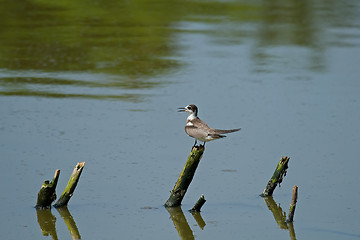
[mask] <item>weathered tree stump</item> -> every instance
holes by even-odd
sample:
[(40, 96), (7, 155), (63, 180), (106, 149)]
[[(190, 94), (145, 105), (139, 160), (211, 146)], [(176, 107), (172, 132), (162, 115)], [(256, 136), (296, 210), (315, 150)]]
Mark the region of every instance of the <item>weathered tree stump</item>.
[(60, 174), (60, 170), (58, 168), (55, 172), (53, 180), (50, 183), (48, 180), (44, 181), (40, 190), (38, 193), (38, 195), (37, 202), (35, 207), (38, 209), (45, 208), (51, 208), (51, 206), (52, 202), (56, 200), (56, 188), (58, 180)]
[(286, 174), (288, 166), (288, 163), (290, 159), (289, 157), (285, 156), (286, 157), (282, 157), (277, 166), (273, 175), (269, 181), (266, 187), (261, 195), (263, 197), (272, 196), (273, 193), (277, 185), (281, 183), (283, 179)]
[(78, 182), (84, 166), (85, 164), (85, 162), (81, 162), (76, 165), (70, 177), (69, 181), (62, 194), (58, 200), (54, 205), (55, 209), (56, 208), (64, 206), (67, 206), (68, 203), (73, 194)]
[(206, 201), (204, 195), (201, 195), (197, 202), (195, 204), (192, 209), (188, 210), (191, 212), (200, 212), (201, 208), (205, 203)]
[(184, 167), (171, 193), (169, 198), (164, 205), (166, 207), (175, 207), (180, 206), (182, 201), (195, 173), (197, 167), (200, 161), (202, 156), (205, 149), (205, 147), (201, 145), (199, 146), (193, 146), (193, 147)]

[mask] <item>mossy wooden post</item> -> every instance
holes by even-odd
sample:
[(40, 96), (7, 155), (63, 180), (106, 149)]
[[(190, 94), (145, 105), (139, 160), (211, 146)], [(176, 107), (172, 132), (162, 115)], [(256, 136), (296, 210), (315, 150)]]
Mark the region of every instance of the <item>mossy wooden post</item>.
[(288, 167), (288, 163), (290, 159), (289, 157), (285, 156), (286, 157), (282, 157), (277, 166), (273, 175), (269, 181), (266, 187), (261, 195), (263, 197), (272, 196), (273, 192), (275, 189), (277, 185), (281, 183), (286, 173)]
[(288, 217), (287, 222), (293, 222), (294, 215), (297, 201), (298, 193), (298, 187), (296, 185), (293, 187), (292, 200), (290, 206), (289, 213)]
[(205, 149), (205, 147), (201, 145), (199, 146), (193, 146), (193, 147), (184, 167), (171, 193), (169, 198), (164, 205), (166, 207), (173, 207), (180, 206), (182, 201), (195, 173), (197, 167), (200, 161), (202, 156)]
[(206, 200), (204, 196), (205, 195), (201, 195), (197, 202), (195, 204), (192, 209), (188, 210), (191, 212), (200, 212), (202, 206), (205, 204)]
[(84, 166), (85, 164), (85, 162), (81, 162), (76, 165), (74, 169), (67, 185), (64, 191), (58, 200), (54, 205), (54, 207), (59, 208), (57, 207), (67, 206), (68, 203), (73, 194), (78, 182)]
[(58, 180), (60, 174), (60, 170), (58, 168), (55, 172), (53, 180), (50, 183), (48, 180), (44, 181), (40, 190), (38, 193), (38, 195), (37, 202), (35, 207), (39, 209), (42, 208), (50, 208), (52, 203), (52, 202), (56, 200), (56, 188)]

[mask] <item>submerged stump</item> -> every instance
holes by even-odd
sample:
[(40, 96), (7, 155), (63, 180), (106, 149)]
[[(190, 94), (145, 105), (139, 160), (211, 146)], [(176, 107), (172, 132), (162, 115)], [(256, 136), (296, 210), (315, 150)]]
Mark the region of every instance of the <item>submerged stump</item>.
[(268, 182), (267, 186), (266, 187), (261, 195), (263, 197), (272, 196), (273, 193), (277, 185), (281, 183), (283, 179), (286, 174), (288, 166), (288, 163), (290, 159), (289, 157), (285, 156), (286, 157), (282, 157), (277, 166), (272, 177), (271, 178)]
[(81, 162), (76, 165), (70, 177), (69, 181), (62, 194), (58, 200), (54, 205), (55, 209), (56, 208), (64, 206), (67, 206), (68, 203), (73, 194), (78, 182), (84, 166), (85, 164), (85, 162)]
[(200, 212), (201, 209), (204, 204), (205, 204), (206, 200), (204, 196), (205, 195), (201, 195), (197, 202), (195, 204), (192, 209), (188, 210), (191, 212)]
[(48, 180), (44, 181), (40, 190), (38, 193), (37, 203), (36, 204), (35, 208), (39, 209), (44, 208), (50, 208), (52, 203), (52, 202), (56, 200), (56, 188), (58, 180), (60, 174), (60, 170), (58, 168), (55, 172), (53, 180), (50, 183)]
[(171, 193), (169, 198), (164, 205), (166, 207), (175, 207), (180, 206), (182, 201), (189, 186), (192, 180), (198, 165), (205, 149), (205, 147), (201, 145), (199, 146), (193, 146), (193, 147), (184, 167)]

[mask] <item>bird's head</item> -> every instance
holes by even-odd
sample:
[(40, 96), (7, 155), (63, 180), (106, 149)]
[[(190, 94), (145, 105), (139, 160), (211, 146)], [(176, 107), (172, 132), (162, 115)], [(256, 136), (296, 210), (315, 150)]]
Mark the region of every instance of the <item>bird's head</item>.
[(190, 115), (195, 115), (196, 117), (198, 113), (198, 109), (196, 105), (192, 104), (190, 105), (185, 106), (187, 107), (177, 108), (179, 109), (178, 112), (186, 112)]

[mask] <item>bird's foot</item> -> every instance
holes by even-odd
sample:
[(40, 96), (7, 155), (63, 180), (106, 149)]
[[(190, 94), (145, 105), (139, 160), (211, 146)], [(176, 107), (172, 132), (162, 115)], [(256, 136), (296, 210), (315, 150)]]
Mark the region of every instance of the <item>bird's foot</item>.
[(197, 145), (197, 141), (195, 141), (194, 146), (193, 144), (192, 148), (200, 149), (201, 148), (205, 148), (205, 142), (202, 144)]

